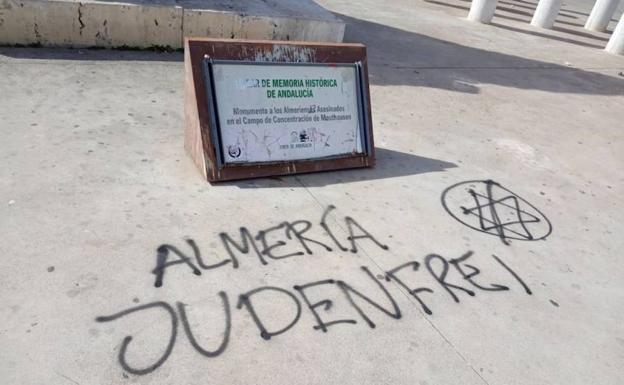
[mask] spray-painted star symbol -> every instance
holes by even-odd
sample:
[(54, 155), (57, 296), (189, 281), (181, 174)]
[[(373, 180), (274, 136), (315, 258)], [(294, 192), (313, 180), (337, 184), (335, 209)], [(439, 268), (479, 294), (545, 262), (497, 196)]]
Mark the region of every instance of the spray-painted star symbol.
[[(446, 189), (442, 198), (444, 207), (455, 219), (472, 228), (483, 232), (498, 236), (504, 244), (509, 245), (509, 239), (524, 240), (533, 240), (542, 239), (549, 235), (552, 229), (550, 222), (538, 209), (514, 193), (491, 180), (470, 181), (457, 184)], [(467, 185), (471, 185), (471, 188), (461, 190), (468, 192), (474, 205), (459, 205), (462, 215), (455, 214), (448, 206), (447, 199), (450, 191), (455, 191), (455, 187)], [(476, 185), (485, 186), (485, 192), (477, 192)], [(474, 225), (470, 218), (478, 219), (478, 225)]]

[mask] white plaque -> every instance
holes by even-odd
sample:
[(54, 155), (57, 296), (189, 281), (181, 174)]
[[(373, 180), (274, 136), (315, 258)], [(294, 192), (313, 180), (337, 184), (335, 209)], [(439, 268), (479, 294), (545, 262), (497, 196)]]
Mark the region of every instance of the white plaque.
[(363, 153), (358, 102), (358, 79), (356, 65), (292, 65), (246, 63), (240, 64), (217, 62), (212, 64), (212, 76), (220, 133), (220, 140), (224, 163), (270, 162), (322, 158)]

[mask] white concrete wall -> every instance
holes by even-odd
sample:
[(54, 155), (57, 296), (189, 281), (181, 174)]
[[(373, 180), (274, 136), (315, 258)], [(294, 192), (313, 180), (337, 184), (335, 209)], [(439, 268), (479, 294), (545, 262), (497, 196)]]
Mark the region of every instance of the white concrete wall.
[(0, 44), (40, 44), (46, 46), (97, 47), (115, 47), (124, 46), (145, 48), (156, 46), (167, 46), (173, 48), (182, 48), (184, 36), (286, 40), (297, 40), (339, 42), (344, 38), (344, 22), (307, 19), (293, 16), (283, 17), (243, 15), (233, 12), (187, 9), (166, 2), (159, 5), (127, 4), (106, 2), (50, 1), (40, 0), (0, 0)]
[(109, 47), (126, 46), (135, 47), (168, 46), (176, 48), (181, 47), (180, 35), (182, 28), (183, 9), (179, 7), (168, 7), (102, 3), (85, 3), (81, 8), (83, 27), (81, 34), (75, 38), (80, 45)]
[(28, 45), (32, 44), (53, 45), (71, 45), (79, 34), (80, 26), (77, 15), (78, 15), (79, 3), (61, 2), (32, 1), (0, 0), (0, 44), (21, 44)]
[(200, 10), (184, 9), (183, 36), (205, 36), (223, 38), (260, 39), (275, 40), (295, 40), (341, 42), (344, 35), (344, 24), (313, 20), (262, 16), (244, 16), (234, 13), (228, 13)]

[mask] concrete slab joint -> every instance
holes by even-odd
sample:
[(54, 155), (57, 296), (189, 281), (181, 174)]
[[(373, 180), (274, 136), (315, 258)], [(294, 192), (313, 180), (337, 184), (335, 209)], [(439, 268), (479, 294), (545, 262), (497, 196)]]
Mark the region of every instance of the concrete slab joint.
[(263, 9), (253, 5), (256, 1), (249, 1), (239, 7), (249, 12), (239, 12), (235, 9), (223, 10), (219, 1), (184, 1), (160, 0), (148, 3), (119, 3), (88, 0), (79, 2), (74, 0), (0, 0), (0, 44), (6, 44), (78, 47), (126, 47), (149, 48), (155, 47), (182, 48), (184, 36), (262, 39), (297, 40), (341, 42), (344, 34), (344, 23), (320, 6), (311, 6), (309, 1), (298, 2), (296, 10), (281, 6), (286, 1), (277, 1), (271, 9)]

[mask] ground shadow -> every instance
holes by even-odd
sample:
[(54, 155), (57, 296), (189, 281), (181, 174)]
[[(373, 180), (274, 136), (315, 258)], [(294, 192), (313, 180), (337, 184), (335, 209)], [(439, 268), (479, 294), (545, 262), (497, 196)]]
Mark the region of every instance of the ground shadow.
[[(456, 4), (453, 4), (441, 1), (433, 0), (422, 0), (428, 3), (447, 7), (452, 8), (463, 10), (467, 12), (470, 10), (470, 6), (464, 6)], [(504, 15), (499, 13), (495, 13), (495, 18), (500, 18), (508, 20), (515, 21), (523, 23), (527, 23), (529, 20), (525, 18), (521, 18)], [(462, 0), (466, 1), (470, 4), (470, 0)]]
[[(435, 0), (422, 0), (428, 3), (442, 6), (452, 8), (463, 10), (469, 13), (470, 7), (468, 6), (464, 6), (456, 4), (453, 4), (441, 1)], [(497, 13), (496, 12), (494, 18), (500, 18), (513, 21), (524, 23), (528, 23), (531, 19), (524, 18), (514, 17)], [(516, 12), (516, 14), (524, 15), (524, 13), (520, 13)], [(470, 0), (463, 0), (466, 1), (470, 4)], [(501, 10), (498, 6), (496, 10)]]
[(351, 169), (331, 172), (304, 174), (293, 176), (262, 178), (252, 180), (227, 182), (214, 184), (214, 186), (235, 186), (241, 188), (279, 188), (288, 187), (292, 188), (311, 187), (320, 187), (328, 185), (384, 179), (435, 172), (441, 172), (458, 166), (454, 163), (383, 148), (375, 148), (376, 164), (374, 168)]
[[(363, 42), (368, 48), (368, 55), (370, 82), (375, 85), (403, 85), (436, 88), (465, 93), (479, 93), (479, 84), (492, 84), (520, 89), (537, 90), (559, 93), (610, 95), (624, 95), (624, 79), (575, 68), (467, 46), (388, 26), (339, 14), (335, 14), (346, 22), (345, 42)], [(492, 24), (496, 27), (527, 33), (527, 31), (510, 27)], [(598, 49), (594, 55), (609, 55)], [(471, 28), (471, 24), (467, 23), (466, 28)]]
[(112, 49), (96, 48), (83, 48), (79, 49), (65, 48), (18, 47), (0, 46), (0, 56), (5, 56), (17, 59), (65, 60), (96, 61), (151, 61), (180, 62), (184, 61), (183, 52), (179, 51), (156, 49), (147, 49), (143, 50), (119, 48)]
[[(609, 41), (609, 38), (596, 36), (586, 32), (571, 29), (560, 27), (555, 25), (552, 29), (556, 31), (587, 38), (597, 40), (604, 41), (605, 43)], [(606, 34), (610, 34), (610, 31), (609, 33)]]
[[(505, 29), (559, 41), (591, 48), (604, 48), (604, 45), (594, 44), (554, 35), (503, 25), (494, 21), (490, 25)], [(511, 20), (525, 24), (530, 23), (533, 13), (502, 6), (497, 6), (494, 16), (494, 20), (499, 19)], [(552, 30), (589, 39), (607, 42), (609, 38), (599, 37), (594, 34), (555, 26)], [(439, 5), (447, 7), (469, 11), (470, 7), (445, 2), (437, 0), (422, 0), (428, 3)], [(560, 19), (564, 17), (576, 19), (577, 17), (559, 13), (555, 24), (562, 24), (574, 27), (583, 27), (584, 25), (563, 20)], [(519, 18), (500, 13), (501, 11), (521, 16), (525, 16), (525, 18)], [(508, 5), (513, 3), (504, 3)], [(607, 35), (611, 32), (605, 32)]]
[[(368, 56), (370, 83), (376, 85), (402, 85), (443, 89), (463, 93), (478, 93), (481, 84), (492, 84), (520, 89), (537, 90), (560, 93), (607, 95), (624, 95), (624, 79), (562, 65), (467, 46), (382, 24), (355, 18), (340, 14), (334, 14), (346, 23), (344, 41), (363, 43), (368, 47)], [(0, 55), (16, 58), (80, 60), (128, 60), (183, 61), (183, 55), (179, 52), (170, 53), (142, 51), (93, 50), (24, 48), (0, 48)], [(569, 39), (494, 23), (494, 27), (587, 46), (593, 48), (603, 48), (598, 45), (577, 42)], [(609, 55), (601, 50), (595, 50), (594, 55)], [(473, 24), (466, 22), (466, 28), (473, 28)], [(427, 0), (438, 4), (443, 2), (435, 0)]]
[[(507, 5), (515, 8), (519, 8), (526, 9), (531, 11), (530, 16), (532, 17), (535, 10), (536, 6), (529, 3), (525, 4), (519, 4), (515, 2), (499, 0), (498, 3), (499, 4)], [(568, 10), (562, 7), (558, 15), (559, 16), (572, 19), (579, 19), (579, 16), (569, 15), (566, 13), (573, 13), (583, 15), (585, 15), (581, 13)], [(563, 21), (559, 19), (555, 22), (559, 23), (574, 26), (580, 27), (584, 27), (584, 24), (568, 22), (569, 21)], [(461, 0), (470, 2), (472, 0)]]
[(550, 35), (536, 31), (532, 31), (514, 27), (508, 25), (492, 22), (489, 24), (494, 27), (515, 32), (528, 34), (534, 36), (536, 36), (568, 43), (579, 45), (590, 48), (595, 48), (599, 49), (604, 48), (602, 45), (580, 42), (570, 39), (562, 37)]
[[(565, 12), (579, 15), (584, 16), (589, 16), (589, 13), (575, 10), (572, 10), (563, 6), (562, 6), (560, 10), (560, 12)], [(533, 7), (534, 10), (536, 8), (538, 3), (531, 2), (524, 0), (514, 0), (512, 1), (523, 3)], [(614, 17), (609, 21), (613, 21), (618, 22), (619, 18), (618, 17)], [(618, 15), (618, 11), (616, 9), (615, 16)]]
[[(510, 5), (510, 7), (502, 6), (497, 6), (495, 10), (506, 11), (504, 12), (515, 13), (521, 15), (527, 16), (531, 18), (533, 17), (534, 12), (524, 11), (520, 10), (514, 9), (514, 7), (521, 7), (529, 10), (534, 11), (535, 9), (529, 6), (524, 6), (512, 3), (506, 2), (500, 2), (500, 4)], [(578, 17), (573, 15), (569, 15), (565, 13), (566, 11), (562, 9), (558, 14), (556, 18), (561, 18), (578, 19)], [(574, 24), (582, 27), (584, 25)], [(559, 22), (559, 20), (556, 21)]]

